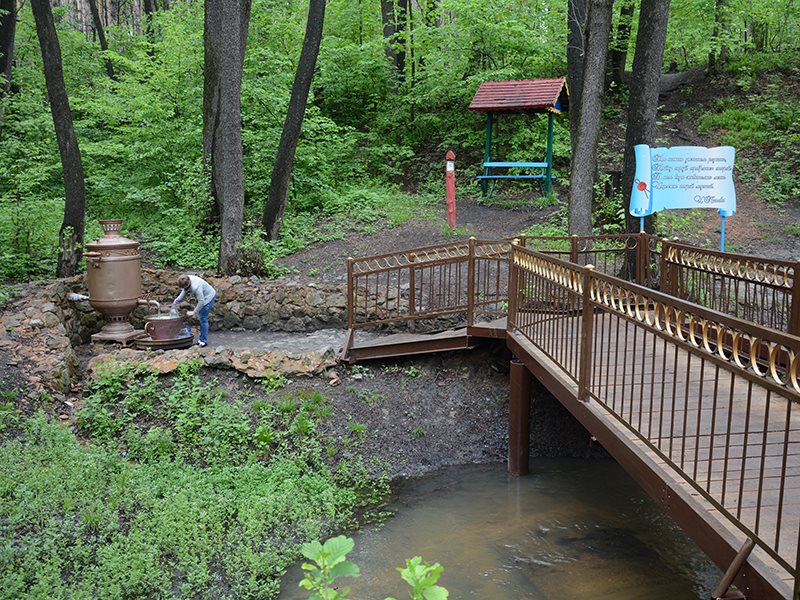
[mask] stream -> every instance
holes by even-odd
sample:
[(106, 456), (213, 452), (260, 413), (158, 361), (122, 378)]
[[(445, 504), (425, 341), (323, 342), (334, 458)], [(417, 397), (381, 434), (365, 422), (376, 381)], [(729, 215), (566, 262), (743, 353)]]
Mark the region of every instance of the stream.
[[(388, 596), (408, 598), (409, 589), (394, 569), (411, 556), (421, 555), (424, 561), (441, 563), (445, 568), (439, 583), (449, 590), (451, 599), (513, 600), (630, 599), (666, 600), (708, 598), (722, 574), (616, 463), (610, 460), (533, 459), (528, 477), (509, 478), (504, 464), (446, 468), (433, 474), (401, 482), (388, 507), (396, 513), (382, 525), (365, 528), (354, 535), (355, 549), (348, 557), (362, 569), (360, 578), (342, 580), (342, 584), (351, 588), (351, 600), (381, 600)], [(309, 594), (297, 586), (303, 575), (298, 563), (284, 577), (280, 600), (307, 599)]]

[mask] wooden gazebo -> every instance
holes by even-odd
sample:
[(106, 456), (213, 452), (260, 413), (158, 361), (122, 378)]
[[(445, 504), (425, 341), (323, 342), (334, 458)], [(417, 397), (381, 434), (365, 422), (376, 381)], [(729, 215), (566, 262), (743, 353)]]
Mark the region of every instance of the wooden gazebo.
[[(545, 194), (552, 190), (552, 163), (554, 116), (568, 110), (569, 94), (565, 78), (555, 78), (528, 80), (496, 81), (485, 82), (480, 85), (469, 107), (472, 110), (486, 112), (487, 116), (483, 175), (477, 176), (485, 196), (489, 181), (497, 179), (545, 179)], [(548, 125), (546, 153), (544, 162), (522, 162), (492, 161), (491, 154), (492, 132), (496, 115), (516, 113), (541, 113), (548, 112)], [(527, 170), (525, 174), (496, 174), (494, 170), (498, 168)]]

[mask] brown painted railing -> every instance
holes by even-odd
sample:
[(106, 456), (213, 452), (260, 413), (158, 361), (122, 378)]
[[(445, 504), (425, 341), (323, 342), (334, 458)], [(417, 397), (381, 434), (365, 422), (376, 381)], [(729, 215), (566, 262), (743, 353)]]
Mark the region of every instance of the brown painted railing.
[(508, 253), (511, 241), (483, 241), (471, 239), (447, 245), (426, 247), (395, 253), (348, 260), (348, 325), (351, 330), (378, 325), (447, 317), (467, 318), (469, 324), (483, 317), (505, 316), (508, 296)]
[(796, 276), (798, 272), (798, 262), (768, 259), (744, 255), (705, 250), (677, 242), (664, 240), (661, 267), (663, 274), (660, 289), (668, 294), (771, 328), (800, 335), (800, 277)]
[(585, 265), (592, 264), (599, 272), (614, 275), (652, 288), (658, 281), (658, 268), (660, 264), (660, 255), (661, 239), (644, 233), (639, 234), (621, 234), (594, 236), (521, 236), (519, 239), (522, 246), (577, 264)]
[(516, 245), (511, 249), (509, 335), (520, 336), (551, 359), (576, 386), (579, 399), (599, 402), (610, 415), (646, 444), (727, 519), (768, 554), (795, 581), (794, 597), (800, 587), (799, 559), (800, 523), (797, 514), (785, 513), (788, 499), (797, 494), (800, 447), (800, 339), (600, 272), (590, 266), (581, 266)]
[[(578, 265), (594, 265), (597, 272), (620, 277), (715, 310), (785, 332), (800, 335), (800, 277), (795, 277), (798, 263), (711, 251), (643, 234), (622, 234), (603, 236), (519, 237), (520, 245)], [(477, 319), (504, 316), (508, 297), (506, 260), (511, 240), (483, 241), (471, 240), (349, 260), (348, 268), (348, 321), (350, 328), (455, 316), (471, 324)]]

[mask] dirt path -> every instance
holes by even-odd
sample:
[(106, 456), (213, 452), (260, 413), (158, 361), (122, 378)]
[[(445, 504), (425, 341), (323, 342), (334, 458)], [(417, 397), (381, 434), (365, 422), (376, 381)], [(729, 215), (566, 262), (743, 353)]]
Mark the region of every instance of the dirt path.
[(470, 236), (486, 240), (510, 239), (534, 224), (545, 222), (557, 207), (521, 209), (510, 209), (483, 205), (466, 196), (457, 202), (457, 235), (448, 234), (445, 227), (444, 204), (439, 218), (434, 222), (420, 218), (415, 218), (397, 227), (385, 227), (371, 235), (351, 233), (346, 239), (316, 244), (281, 260), (279, 264), (297, 271), (283, 278), (287, 281), (299, 282), (320, 281), (340, 283), (346, 281), (346, 266), (348, 256), (359, 257), (378, 255), (403, 250), (464, 240)]

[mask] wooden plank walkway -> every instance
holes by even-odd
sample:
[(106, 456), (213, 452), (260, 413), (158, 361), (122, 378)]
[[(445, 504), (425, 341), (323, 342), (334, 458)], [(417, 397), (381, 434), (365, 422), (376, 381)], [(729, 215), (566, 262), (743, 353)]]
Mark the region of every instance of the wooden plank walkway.
[[(612, 314), (595, 315), (593, 331), (593, 368), (588, 387), (592, 399), (586, 403), (578, 401), (577, 377), (570, 356), (560, 356), (560, 349), (580, 347), (581, 316), (568, 316), (539, 322), (524, 331), (550, 351), (545, 352), (519, 331), (508, 333), (512, 349), (549, 388), (565, 405), (578, 403), (576, 416), (588, 409), (594, 415), (584, 423), (593, 435), (591, 423), (599, 423), (659, 472), (657, 476), (670, 482), (672, 490), (681, 490), (691, 511), (711, 518), (713, 528), (740, 545), (747, 535), (731, 525), (718, 508), (777, 550), (779, 557), (793, 568), (797, 562), (800, 510), (800, 406), (690, 352)], [(760, 549), (750, 561), (760, 567), (760, 575), (782, 590), (780, 597), (791, 598), (792, 578)], [(619, 323), (631, 329), (623, 343), (619, 333)]]
[(479, 338), (504, 338), (506, 330), (506, 317), (498, 319), (480, 322), (472, 326), (432, 333), (401, 333), (382, 335), (371, 334), (363, 343), (358, 340), (358, 332), (352, 332), (352, 342), (343, 353), (341, 359), (348, 362), (355, 362), (359, 360), (385, 358), (474, 348)]

